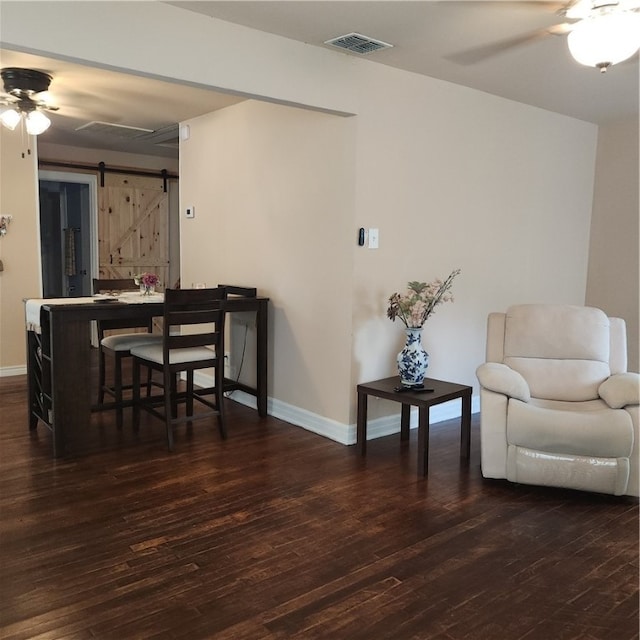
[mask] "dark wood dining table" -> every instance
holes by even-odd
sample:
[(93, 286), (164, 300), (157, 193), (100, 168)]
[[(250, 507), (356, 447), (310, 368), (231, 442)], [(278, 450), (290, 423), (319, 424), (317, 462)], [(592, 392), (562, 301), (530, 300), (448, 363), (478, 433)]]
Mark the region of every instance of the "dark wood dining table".
[[(34, 430), (40, 421), (52, 430), (53, 438), (53, 456), (57, 458), (75, 455), (82, 452), (86, 443), (88, 427), (92, 410), (100, 410), (108, 406), (92, 405), (91, 342), (91, 325), (94, 320), (161, 317), (165, 308), (161, 296), (159, 300), (115, 302), (104, 299), (78, 299), (27, 301), (39, 303), (39, 321), (36, 325), (27, 323), (27, 361), (29, 428)], [(256, 312), (256, 386), (252, 387), (237, 381), (225, 378), (225, 391), (241, 390), (256, 397), (257, 410), (260, 416), (267, 416), (268, 328), (268, 298), (255, 296), (231, 296), (223, 303), (227, 313), (240, 312)]]

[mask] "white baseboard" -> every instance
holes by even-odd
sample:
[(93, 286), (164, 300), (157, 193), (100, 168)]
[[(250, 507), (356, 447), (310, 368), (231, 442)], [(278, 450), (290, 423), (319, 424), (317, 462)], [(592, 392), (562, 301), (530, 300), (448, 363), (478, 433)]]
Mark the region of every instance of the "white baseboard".
[[(268, 414), (284, 421), (345, 445), (352, 445), (357, 441), (355, 424), (347, 425), (316, 414), (306, 410), (275, 399), (269, 398), (267, 404), (267, 410)], [(386, 436), (399, 432), (399, 415), (393, 415), (369, 420), (367, 426), (367, 440)], [(461, 400), (455, 400), (430, 408), (430, 418), (431, 424), (460, 417), (461, 413)], [(257, 402), (255, 397), (242, 391), (234, 391), (231, 395), (232, 399), (243, 405), (256, 409)], [(26, 365), (0, 368), (0, 377), (27, 375)], [(196, 372), (194, 378), (195, 384), (206, 387), (213, 385), (213, 377)], [(417, 428), (417, 408), (412, 407), (410, 421), (410, 428)], [(472, 396), (472, 414), (479, 411), (479, 396)]]
[[(345, 445), (355, 444), (357, 440), (355, 424), (346, 425), (283, 402), (275, 399), (268, 399), (268, 414)], [(367, 441), (400, 432), (399, 411), (398, 414), (369, 420), (367, 426)], [(461, 400), (456, 400), (438, 405), (430, 409), (430, 420), (431, 424), (461, 417)], [(232, 396), (235, 401), (255, 408), (256, 404), (254, 396), (236, 390)], [(410, 428), (417, 428), (418, 422), (418, 408), (412, 407), (410, 419)], [(472, 413), (479, 412), (479, 397), (475, 395), (472, 399)]]
[[(267, 411), (269, 415), (345, 445), (353, 445), (357, 441), (355, 424), (347, 425), (318, 415), (303, 409), (269, 397), (267, 405)], [(397, 415), (387, 416), (369, 420), (367, 426), (367, 441), (400, 432), (399, 411)], [(430, 420), (431, 424), (461, 417), (461, 400), (454, 400), (434, 406), (430, 410)], [(255, 409), (257, 405), (255, 397), (242, 391), (234, 391), (231, 395), (232, 400)], [(212, 376), (206, 376), (196, 373), (194, 380), (195, 384), (202, 386), (211, 386), (213, 382)], [(418, 411), (416, 407), (411, 407), (410, 428), (417, 428), (418, 416)], [(472, 413), (477, 413), (480, 408), (479, 396), (472, 396)]]
[(0, 377), (9, 377), (23, 375), (27, 375), (27, 370), (26, 365), (17, 365), (19, 366), (5, 367), (0, 368)]

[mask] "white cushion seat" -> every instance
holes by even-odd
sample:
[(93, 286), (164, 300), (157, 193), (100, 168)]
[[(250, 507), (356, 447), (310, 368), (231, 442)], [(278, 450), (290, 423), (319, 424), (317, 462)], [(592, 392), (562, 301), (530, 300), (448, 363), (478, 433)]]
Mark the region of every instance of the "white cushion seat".
[[(577, 405), (571, 410), (550, 408), (551, 401), (543, 408), (531, 403), (526, 403), (512, 399), (509, 406), (509, 419), (507, 425), (507, 440), (508, 444), (551, 453), (614, 458), (629, 457), (633, 448), (634, 438), (632, 421), (629, 413), (623, 410), (612, 410), (607, 407), (594, 410), (582, 410)], [(572, 403), (580, 406), (584, 403)]]
[(129, 334), (117, 334), (104, 337), (101, 342), (102, 346), (113, 351), (128, 351), (133, 347), (147, 344), (162, 343), (162, 335), (147, 333), (133, 333)]
[[(162, 336), (153, 334), (153, 322), (151, 318), (114, 318), (97, 321), (98, 338), (100, 343), (99, 352), (98, 404), (103, 405), (106, 393), (110, 395), (115, 399), (113, 405), (116, 411), (116, 425), (119, 430), (123, 425), (123, 407), (130, 403), (124, 401), (123, 390), (131, 388), (131, 384), (123, 384), (123, 375), (122, 360), (130, 357), (130, 348), (136, 344), (148, 343), (161, 340)], [(132, 278), (105, 279), (93, 278), (93, 294), (117, 291), (123, 295), (139, 291), (139, 287)], [(106, 383), (106, 355), (113, 359), (113, 380), (111, 384)], [(150, 394), (151, 386), (151, 370), (149, 370), (147, 381), (147, 393)], [(136, 328), (144, 329), (144, 332), (129, 333)], [(124, 331), (128, 332), (110, 335), (106, 332)]]
[[(174, 364), (209, 360), (215, 357), (215, 350), (205, 346), (203, 347), (194, 347), (171, 350), (169, 352), (169, 364)], [(157, 344), (147, 344), (134, 346), (131, 350), (132, 356), (136, 357), (159, 364), (163, 364), (164, 360), (162, 340)]]
[[(165, 293), (162, 342), (138, 345), (131, 348), (130, 352), (133, 357), (133, 423), (135, 431), (140, 427), (140, 408), (165, 421), (168, 449), (173, 450), (174, 440), (173, 427), (180, 423), (189, 423), (212, 416), (217, 417), (220, 434), (223, 440), (227, 437), (224, 416), (224, 333), (226, 286), (210, 289), (167, 289)], [(153, 397), (140, 398), (140, 373), (141, 367), (162, 372), (163, 398)], [(213, 370), (214, 386), (196, 386), (194, 382), (195, 372), (204, 369)], [(185, 389), (179, 389), (178, 377), (185, 376)], [(207, 408), (202, 411), (194, 412), (194, 401)], [(185, 403), (185, 414), (180, 416), (179, 403)]]

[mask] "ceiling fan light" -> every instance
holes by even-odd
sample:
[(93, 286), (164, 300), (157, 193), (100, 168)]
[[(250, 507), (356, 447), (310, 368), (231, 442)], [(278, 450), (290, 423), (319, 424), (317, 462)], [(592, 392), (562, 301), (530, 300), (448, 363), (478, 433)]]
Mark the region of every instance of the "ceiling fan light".
[(30, 111), (26, 117), (26, 126), (27, 132), (31, 135), (39, 135), (48, 129), (51, 123), (50, 119), (46, 115), (39, 111)]
[(609, 66), (623, 61), (631, 57), (640, 48), (640, 15), (632, 12), (619, 12), (599, 15), (585, 19), (576, 24), (574, 28), (568, 35), (568, 46), (571, 54), (577, 62), (584, 65), (605, 69)]
[(3, 111), (0, 115), (0, 120), (5, 127), (11, 130), (14, 130), (21, 120), (21, 116), (19, 112), (14, 109), (10, 109)]

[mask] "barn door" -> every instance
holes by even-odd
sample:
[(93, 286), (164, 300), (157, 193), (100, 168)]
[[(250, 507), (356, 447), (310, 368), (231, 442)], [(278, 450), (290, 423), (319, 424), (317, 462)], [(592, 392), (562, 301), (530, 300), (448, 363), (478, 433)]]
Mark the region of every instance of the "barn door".
[(104, 187), (98, 189), (99, 263), (99, 278), (126, 278), (142, 272), (152, 272), (159, 276), (162, 290), (168, 285), (169, 269), (169, 202), (168, 193), (164, 192), (162, 178), (128, 175), (108, 174), (104, 176)]

